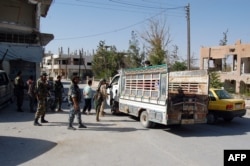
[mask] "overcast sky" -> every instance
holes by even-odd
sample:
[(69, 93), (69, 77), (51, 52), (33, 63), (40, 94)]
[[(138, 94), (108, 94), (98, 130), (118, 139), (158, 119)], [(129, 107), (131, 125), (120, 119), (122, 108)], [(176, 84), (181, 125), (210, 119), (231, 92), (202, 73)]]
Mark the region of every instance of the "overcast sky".
[[(69, 0), (55, 0), (49, 10), (46, 18), (42, 18), (41, 23), (41, 32), (54, 34), (55, 39), (48, 44), (45, 48), (46, 52), (50, 51), (55, 54), (58, 54), (58, 48), (62, 46), (65, 53), (69, 47), (71, 51), (82, 49), (86, 51), (92, 52), (92, 50), (96, 50), (100, 40), (105, 41), (106, 45), (115, 45), (118, 51), (124, 51), (128, 50), (132, 30), (139, 34), (145, 31), (148, 19), (157, 18), (165, 18), (170, 31), (172, 41), (170, 47), (176, 44), (179, 48), (179, 55), (186, 59), (187, 51), (187, 24), (185, 7), (190, 3), (191, 49), (191, 54), (198, 58), (201, 46), (209, 47), (218, 45), (223, 36), (223, 32), (228, 31), (228, 45), (233, 45), (237, 40), (241, 39), (242, 43), (250, 43), (250, 24), (249, 20), (250, 12), (249, 8), (250, 4), (250, 0), (160, 0)], [(143, 45), (143, 39), (139, 42)]]

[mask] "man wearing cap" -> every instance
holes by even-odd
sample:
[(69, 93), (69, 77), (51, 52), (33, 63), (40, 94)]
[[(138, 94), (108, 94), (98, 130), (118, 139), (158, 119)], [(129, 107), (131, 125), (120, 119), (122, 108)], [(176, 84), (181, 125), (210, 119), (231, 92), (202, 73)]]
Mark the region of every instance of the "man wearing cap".
[(62, 100), (62, 95), (64, 91), (64, 89), (63, 85), (61, 81), (61, 76), (59, 75), (58, 74), (57, 79), (54, 83), (55, 100), (55, 104), (57, 107), (57, 112), (63, 112), (62, 108), (61, 110)]
[(69, 88), (68, 96), (68, 100), (70, 105), (69, 120), (68, 129), (71, 130), (75, 130), (74, 126), (73, 128), (73, 123), (75, 116), (76, 115), (77, 115), (78, 123), (79, 124), (78, 128), (88, 128), (82, 123), (81, 116), (80, 107), (81, 97), (81, 93), (80, 89), (78, 85), (79, 81), (79, 77), (77, 75), (73, 75), (71, 80), (71, 84)]
[(41, 125), (38, 121), (41, 116), (41, 123), (48, 123), (48, 121), (44, 119), (46, 111), (46, 103), (48, 92), (48, 86), (47, 77), (47, 73), (43, 72), (41, 75), (41, 77), (37, 80), (36, 89), (36, 97), (38, 102), (37, 109), (35, 116), (34, 125), (37, 126), (41, 126)]

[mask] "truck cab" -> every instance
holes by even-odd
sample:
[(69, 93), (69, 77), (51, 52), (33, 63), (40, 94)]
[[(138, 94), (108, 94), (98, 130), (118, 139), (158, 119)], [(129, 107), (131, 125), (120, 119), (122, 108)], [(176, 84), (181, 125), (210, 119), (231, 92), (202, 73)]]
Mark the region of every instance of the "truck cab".
[(106, 100), (107, 100), (107, 104), (111, 107), (111, 113), (114, 114), (119, 113), (119, 107), (118, 109), (119, 99), (118, 94), (119, 84), (120, 74), (116, 74), (112, 79), (110, 84), (109, 85), (107, 89), (107, 93), (109, 94)]

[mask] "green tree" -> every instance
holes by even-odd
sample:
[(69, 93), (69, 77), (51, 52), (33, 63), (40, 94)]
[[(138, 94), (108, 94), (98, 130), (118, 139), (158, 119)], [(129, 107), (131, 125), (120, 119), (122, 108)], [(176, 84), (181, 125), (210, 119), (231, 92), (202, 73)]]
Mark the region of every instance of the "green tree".
[(117, 50), (115, 46), (107, 46), (105, 43), (105, 41), (100, 41), (97, 49), (95, 54), (94, 55), (92, 63), (92, 69), (95, 77), (100, 78), (104, 78), (108, 79), (116, 74), (117, 74), (118, 70), (125, 67), (128, 67), (130, 63), (128, 60), (127, 53), (125, 52), (117, 52)]
[(163, 64), (168, 62), (168, 52), (167, 48), (170, 43), (171, 43), (169, 29), (166, 24), (165, 18), (162, 23), (159, 18), (154, 20), (152, 18), (150, 21), (149, 19), (148, 29), (141, 35), (142, 39), (146, 42), (147, 46), (147, 54), (152, 65), (156, 65)]
[(215, 72), (211, 72), (209, 76), (210, 76), (210, 87), (213, 88), (221, 88), (223, 84), (220, 79), (220, 77), (219, 73)]
[(129, 40), (129, 47), (127, 55), (128, 54), (127, 60), (128, 58), (129, 62), (130, 60), (129, 67), (137, 67), (141, 66), (142, 62), (143, 62), (144, 58), (143, 54), (140, 54), (139, 42), (137, 34), (133, 31), (131, 33), (131, 40)]
[(187, 69), (187, 66), (185, 62), (181, 62), (178, 61), (174, 62), (174, 65), (173, 63), (170, 69), (172, 71), (183, 71)]

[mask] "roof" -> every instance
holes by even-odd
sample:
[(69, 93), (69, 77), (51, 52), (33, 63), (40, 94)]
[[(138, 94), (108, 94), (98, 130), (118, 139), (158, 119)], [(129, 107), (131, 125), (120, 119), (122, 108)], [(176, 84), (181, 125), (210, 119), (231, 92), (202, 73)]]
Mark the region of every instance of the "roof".
[(0, 60), (15, 60), (19, 59), (31, 62), (38, 62), (38, 63), (42, 61), (43, 52), (43, 48), (40, 46), (26, 44), (22, 44), (4, 43), (0, 43)]

